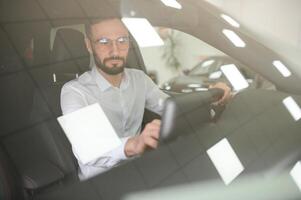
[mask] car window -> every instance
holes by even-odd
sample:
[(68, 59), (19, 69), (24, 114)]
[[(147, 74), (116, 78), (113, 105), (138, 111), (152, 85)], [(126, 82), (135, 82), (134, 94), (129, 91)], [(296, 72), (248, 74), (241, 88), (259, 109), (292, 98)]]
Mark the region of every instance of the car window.
[(147, 70), (153, 79), (162, 89), (178, 92), (192, 92), (199, 89), (197, 87), (189, 88), (189, 85), (197, 84), (201, 87), (208, 87), (208, 85), (223, 81), (233, 88), (230, 80), (222, 71), (222, 67), (233, 65), (239, 72), (248, 84), (248, 88), (267, 89), (275, 89), (275, 86), (270, 82), (255, 72), (249, 67), (243, 64), (201, 40), (191, 35), (178, 30), (162, 27), (157, 27), (156, 30), (164, 42), (164, 45), (154, 47), (140, 48)]
[(188, 74), (191, 75), (199, 75), (206, 74), (214, 72), (217, 68), (219, 63), (219, 61), (215, 59), (208, 59), (204, 60), (199, 63), (194, 67), (190, 70)]

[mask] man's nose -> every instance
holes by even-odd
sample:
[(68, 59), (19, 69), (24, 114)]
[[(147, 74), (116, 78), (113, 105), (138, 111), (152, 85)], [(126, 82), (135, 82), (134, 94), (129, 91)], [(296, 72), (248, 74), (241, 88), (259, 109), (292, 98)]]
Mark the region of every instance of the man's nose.
[(115, 41), (112, 41), (111, 48), (111, 52), (110, 52), (112, 56), (116, 56), (119, 55), (119, 49)]

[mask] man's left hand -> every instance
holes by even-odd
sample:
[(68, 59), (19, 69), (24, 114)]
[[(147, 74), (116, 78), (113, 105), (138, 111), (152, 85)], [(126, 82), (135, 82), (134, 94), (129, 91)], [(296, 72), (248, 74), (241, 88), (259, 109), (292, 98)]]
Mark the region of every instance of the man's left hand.
[(231, 92), (231, 88), (226, 84), (222, 82), (219, 82), (213, 85), (210, 85), (209, 88), (215, 88), (222, 89), (224, 92), (224, 94), (221, 99), (220, 99), (216, 102), (214, 102), (214, 105), (225, 105), (231, 98), (232, 97)]

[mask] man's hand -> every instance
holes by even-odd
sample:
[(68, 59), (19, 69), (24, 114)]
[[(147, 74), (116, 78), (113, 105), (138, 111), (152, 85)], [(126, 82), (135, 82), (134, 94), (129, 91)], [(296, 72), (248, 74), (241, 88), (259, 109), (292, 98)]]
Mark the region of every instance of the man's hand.
[(219, 82), (213, 85), (210, 85), (209, 88), (216, 88), (221, 89), (225, 92), (224, 93), (223, 97), (216, 102), (213, 103), (216, 105), (224, 105), (230, 100), (231, 96), (231, 88), (224, 83), (223, 82)]
[(153, 120), (153, 121), (147, 124), (141, 134), (133, 137), (129, 139), (128, 140), (125, 146), (125, 150), (124, 150), (127, 157), (143, 154), (146, 149), (148, 148), (152, 149), (156, 149), (158, 146), (159, 135), (160, 131), (160, 127), (161, 121), (159, 120)]

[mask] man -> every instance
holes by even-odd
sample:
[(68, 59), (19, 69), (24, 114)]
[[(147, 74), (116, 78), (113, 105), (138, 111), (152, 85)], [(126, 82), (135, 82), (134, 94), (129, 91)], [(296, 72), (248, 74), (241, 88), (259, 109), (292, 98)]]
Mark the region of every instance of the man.
[[(64, 115), (76, 110), (95, 103), (99, 103), (122, 141), (122, 145), (85, 166), (79, 160), (80, 172), (80, 178), (85, 179), (107, 170), (122, 161), (134, 156), (141, 155), (148, 148), (153, 149), (157, 149), (160, 129), (160, 120), (154, 120), (146, 125), (143, 131), (140, 133), (141, 125), (145, 107), (146, 108), (161, 115), (163, 106), (159, 102), (169, 97), (160, 90), (144, 72), (134, 69), (125, 69), (125, 65), (129, 49), (129, 34), (126, 28), (120, 20), (116, 18), (112, 18), (93, 23), (86, 27), (87, 34), (86, 45), (89, 53), (93, 55), (95, 61), (95, 65), (91, 71), (85, 73), (75, 80), (66, 83), (62, 89), (61, 96), (61, 107)], [(222, 100), (228, 97), (230, 89), (222, 84), (221, 88), (227, 91)]]

